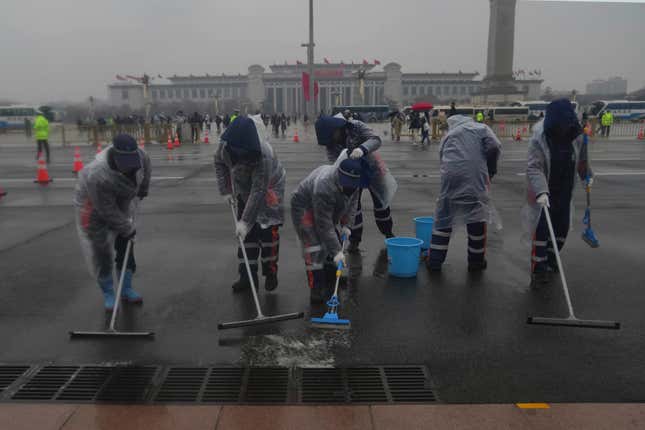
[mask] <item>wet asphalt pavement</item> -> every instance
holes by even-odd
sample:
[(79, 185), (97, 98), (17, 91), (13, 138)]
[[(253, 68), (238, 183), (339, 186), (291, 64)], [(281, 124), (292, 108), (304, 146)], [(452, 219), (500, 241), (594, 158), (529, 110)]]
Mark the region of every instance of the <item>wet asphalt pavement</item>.
[[(361, 256), (350, 256), (350, 283), (341, 293), (340, 316), (351, 319), (351, 330), (338, 332), (310, 328), (307, 319), (325, 312), (323, 307), (310, 308), (300, 248), (289, 217), (281, 233), (279, 289), (269, 294), (261, 288), (260, 299), (266, 314), (305, 311), (305, 320), (218, 332), (217, 323), (254, 317), (251, 293), (232, 293), (230, 286), (237, 277), (236, 245), (230, 211), (217, 193), (211, 157), (216, 145), (183, 145), (169, 161), (167, 151), (157, 144), (148, 147), (153, 163), (153, 179), (150, 194), (141, 207), (135, 250), (138, 268), (134, 283), (145, 299), (144, 306), (125, 306), (117, 324), (122, 330), (155, 330), (155, 340), (69, 340), (68, 330), (102, 329), (107, 322), (99, 289), (88, 275), (77, 239), (71, 202), (73, 193), (72, 148), (54, 148), (50, 170), (55, 182), (44, 188), (35, 184), (34, 148), (20, 138), (3, 137), (0, 141), (0, 185), (10, 193), (0, 201), (0, 363), (64, 364), (117, 363), (204, 365), (356, 366), (375, 364), (427, 364), (440, 399), (449, 402), (599, 401), (606, 402), (645, 401), (645, 314), (644, 229), (645, 144), (634, 141), (593, 143), (590, 154), (597, 176), (593, 191), (593, 225), (602, 247), (592, 250), (580, 238), (584, 205), (582, 188), (577, 187), (574, 226), (562, 256), (576, 312), (580, 318), (620, 320), (623, 329), (616, 331), (526, 325), (527, 315), (566, 316), (566, 307), (558, 280), (538, 291), (529, 289), (529, 250), (522, 244), (519, 212), (523, 202), (526, 143), (504, 142), (504, 157), (493, 183), (494, 202), (503, 220), (503, 231), (488, 234), (488, 270), (479, 276), (467, 273), (465, 233), (460, 229), (453, 237), (443, 273), (431, 276), (422, 265), (416, 279), (389, 278), (383, 240), (375, 226), (369, 197), (364, 197), (365, 230)], [(385, 138), (381, 153), (400, 184), (392, 208), (397, 235), (414, 236), (413, 217), (432, 214), (439, 186), (436, 143), (425, 150), (406, 142), (394, 143)], [(281, 138), (273, 143), (288, 173), (287, 193), (315, 167), (326, 162), (323, 148), (314, 144), (311, 135), (301, 132), (299, 144)], [(95, 150), (85, 145), (81, 150), (85, 163)]]

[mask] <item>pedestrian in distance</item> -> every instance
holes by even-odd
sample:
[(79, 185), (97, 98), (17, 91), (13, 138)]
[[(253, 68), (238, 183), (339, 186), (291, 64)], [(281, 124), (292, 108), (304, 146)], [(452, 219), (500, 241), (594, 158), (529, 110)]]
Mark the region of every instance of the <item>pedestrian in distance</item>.
[(189, 121), (191, 128), (191, 137), (192, 143), (199, 143), (200, 139), (200, 134), (202, 126), (203, 120), (202, 116), (198, 112), (194, 112)]
[(430, 143), (430, 129), (429, 122), (424, 118), (420, 121), (422, 121), (422, 129), (421, 133), (422, 133), (421, 145), (423, 146)]
[(32, 135), (32, 124), (29, 118), (25, 118), (24, 121), (24, 130), (27, 137), (31, 137)]
[(449, 130), (441, 141), (439, 154), (441, 179), (440, 194), (437, 200), (434, 223), (427, 265), (430, 271), (440, 271), (446, 258), (451, 235), (454, 227), (460, 224), (466, 224), (468, 239), (468, 271), (480, 271), (486, 269), (487, 263), (485, 256), (487, 232), (487, 223), (493, 222), (493, 212), (490, 197), (490, 180), (497, 172), (497, 163), (501, 153), (501, 143), (494, 133), (487, 125), (475, 122), (471, 116), (453, 115), (447, 119)]
[[(571, 207), (576, 173), (590, 188), (593, 183), (593, 174), (588, 159), (587, 147), (584, 143), (583, 131), (572, 105), (568, 99), (559, 99), (548, 104), (544, 120), (536, 124), (529, 143), (526, 175), (527, 179), (527, 203), (522, 210), (522, 219), (525, 230), (525, 238), (531, 237), (532, 241), (531, 263), (532, 285), (537, 286), (549, 281), (550, 273), (558, 271), (554, 249), (556, 245), (560, 251), (564, 246), (570, 226)], [(557, 244), (552, 244), (544, 211), (549, 209)]]
[[(339, 157), (334, 165), (326, 165), (318, 167), (299, 183), (291, 197), (291, 211), (292, 221), (301, 244), (310, 294), (310, 301), (313, 305), (322, 303), (332, 295), (336, 269), (339, 262), (346, 263), (341, 241), (342, 236), (351, 239), (353, 223), (359, 199), (364, 165), (360, 160), (347, 157), (347, 150), (343, 150), (345, 157)], [(336, 229), (340, 225), (340, 232)]]
[(215, 121), (218, 135), (222, 134), (221, 133), (222, 118), (221, 115), (217, 114), (216, 116), (215, 114)]
[(318, 144), (326, 147), (328, 160), (333, 163), (337, 161), (343, 150), (347, 149), (347, 156), (363, 163), (363, 174), (357, 210), (352, 225), (352, 232), (348, 252), (356, 254), (360, 252), (359, 245), (362, 239), (363, 227), (363, 216), (360, 200), (364, 187), (369, 190), (373, 203), (375, 221), (380, 232), (387, 238), (393, 237), (393, 221), (391, 216), (390, 205), (397, 188), (397, 183), (377, 151), (381, 144), (381, 139), (372, 129), (362, 122), (354, 120), (347, 120), (339, 114), (333, 117), (325, 116), (318, 119), (315, 126)]
[(132, 287), (132, 279), (137, 267), (132, 246), (128, 261), (124, 262), (127, 245), (136, 235), (135, 218), (138, 201), (146, 197), (148, 193), (151, 171), (150, 159), (144, 151), (138, 148), (136, 139), (126, 134), (121, 134), (114, 137), (112, 145), (102, 152), (79, 173), (75, 192), (76, 224), (81, 246), (91, 273), (103, 293), (105, 310), (111, 312), (114, 306), (115, 298), (113, 278), (114, 262), (118, 273), (125, 269), (124, 281), (121, 299), (131, 303), (142, 303), (143, 299)]
[[(226, 202), (235, 206), (237, 210), (236, 236), (242, 239), (252, 272), (254, 285), (258, 286), (258, 261), (262, 262), (262, 273), (265, 279), (265, 289), (270, 292), (278, 287), (279, 229), (284, 221), (284, 198), (286, 173), (269, 142), (269, 137), (260, 115), (248, 117), (238, 117), (224, 132), (214, 158), (218, 187)], [(232, 287), (235, 292), (249, 289), (251, 285), (243, 258), (243, 252), (238, 248), (239, 278)]]
[(602, 136), (606, 138), (609, 138), (611, 127), (613, 125), (614, 119), (613, 114), (608, 110), (603, 114), (601, 118), (602, 132)]
[(37, 143), (37, 153), (36, 158), (38, 161), (44, 149), (46, 156), (46, 163), (49, 164), (50, 162), (50, 149), (48, 141), (49, 135), (49, 121), (45, 117), (41, 111), (37, 111), (37, 112), (33, 127)]

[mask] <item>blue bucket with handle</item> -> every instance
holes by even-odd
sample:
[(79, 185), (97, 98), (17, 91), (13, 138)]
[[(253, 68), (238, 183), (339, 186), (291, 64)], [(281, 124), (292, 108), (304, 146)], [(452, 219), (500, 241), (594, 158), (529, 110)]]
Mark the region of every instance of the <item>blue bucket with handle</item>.
[(388, 268), (389, 274), (396, 277), (407, 278), (416, 277), (420, 259), (422, 240), (416, 238), (400, 237), (390, 238), (385, 240), (388, 256)]
[(414, 218), (416, 234), (416, 237), (424, 242), (421, 246), (421, 249), (426, 250), (430, 247), (432, 233), (434, 222), (434, 217), (417, 217)]

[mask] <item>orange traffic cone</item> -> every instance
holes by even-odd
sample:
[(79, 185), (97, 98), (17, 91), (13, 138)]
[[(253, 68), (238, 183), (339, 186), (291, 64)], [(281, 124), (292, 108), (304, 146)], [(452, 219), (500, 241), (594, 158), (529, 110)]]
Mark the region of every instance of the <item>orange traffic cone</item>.
[(42, 185), (46, 185), (53, 181), (49, 176), (45, 160), (39, 158), (37, 162), (38, 166), (37, 171), (37, 177), (34, 182)]
[(174, 148), (177, 148), (181, 146), (181, 144), (178, 136), (176, 134), (174, 142)]
[(7, 193), (0, 185), (0, 199), (1, 201), (3, 197), (7, 195)]
[(205, 127), (204, 132), (204, 136), (203, 143), (205, 144), (209, 144), (209, 131), (208, 127)]
[(645, 138), (645, 131), (643, 127), (641, 127), (637, 136), (637, 139), (640, 140), (644, 140)]
[(173, 150), (174, 148), (172, 139), (170, 135), (168, 135), (167, 146), (167, 150)]
[(96, 154), (100, 154), (102, 151), (101, 143), (99, 141), (97, 144), (97, 149)]
[(73, 167), (73, 172), (74, 174), (78, 174), (83, 168), (83, 163), (81, 159), (80, 151), (78, 147), (75, 148)]
[(139, 143), (139, 148), (143, 150), (145, 149), (145, 141), (143, 137), (141, 137)]
[(514, 140), (517, 141), (521, 141), (522, 139), (520, 130), (519, 127), (516, 131), (516, 134)]
[(293, 138), (293, 142), (296, 143), (300, 142), (299, 141), (298, 131), (296, 127), (295, 133)]

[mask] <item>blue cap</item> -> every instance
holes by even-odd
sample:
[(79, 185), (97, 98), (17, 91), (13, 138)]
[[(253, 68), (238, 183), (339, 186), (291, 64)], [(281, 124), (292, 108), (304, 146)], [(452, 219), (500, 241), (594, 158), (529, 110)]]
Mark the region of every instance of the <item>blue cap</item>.
[(127, 170), (138, 169), (142, 167), (142, 163), (138, 151), (136, 139), (128, 134), (119, 134), (113, 138), (112, 145), (113, 143), (113, 148), (114, 160), (120, 170)]
[(361, 177), (363, 172), (362, 165), (361, 161), (348, 158), (342, 161), (339, 166), (339, 182), (342, 187), (359, 188), (361, 184)]

